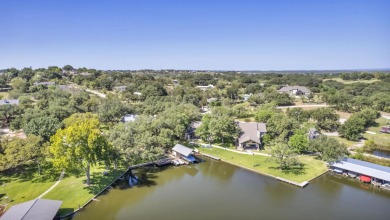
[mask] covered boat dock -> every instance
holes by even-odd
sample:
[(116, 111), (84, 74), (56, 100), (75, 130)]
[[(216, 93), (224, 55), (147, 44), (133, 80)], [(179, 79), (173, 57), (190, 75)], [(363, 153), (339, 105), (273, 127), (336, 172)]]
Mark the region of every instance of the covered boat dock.
[(390, 183), (390, 167), (383, 166), (363, 161), (350, 158), (344, 158), (342, 160), (330, 163), (330, 167), (334, 172), (338, 173), (342, 172), (347, 174), (351, 176), (358, 176), (361, 181), (366, 182), (370, 182), (372, 181), (378, 183), (378, 182), (382, 183)]
[(179, 144), (177, 144), (172, 148), (173, 155), (190, 163), (192, 163), (196, 162), (196, 160), (194, 156), (192, 155), (193, 151), (193, 149), (187, 147)]

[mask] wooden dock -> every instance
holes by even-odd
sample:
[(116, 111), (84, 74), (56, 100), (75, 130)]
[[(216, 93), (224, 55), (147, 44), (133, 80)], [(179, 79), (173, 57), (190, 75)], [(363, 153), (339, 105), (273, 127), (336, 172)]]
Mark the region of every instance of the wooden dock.
[(203, 155), (207, 157), (215, 160), (220, 161), (221, 159), (217, 157), (204, 153), (200, 153)]
[(301, 183), (299, 183), (285, 179), (284, 178), (276, 177), (276, 179), (283, 182), (288, 183), (292, 185), (298, 186), (302, 188), (306, 186), (306, 184), (307, 186), (309, 182), (307, 181), (305, 181)]

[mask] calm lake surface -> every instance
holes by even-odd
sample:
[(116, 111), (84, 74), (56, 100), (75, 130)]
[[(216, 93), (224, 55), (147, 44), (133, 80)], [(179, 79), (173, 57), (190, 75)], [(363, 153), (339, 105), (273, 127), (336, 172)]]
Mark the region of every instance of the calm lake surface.
[(209, 220), (222, 219), (226, 220), (263, 219), (342, 219), (346, 220), (369, 219), (390, 219), (390, 192), (372, 188), (368, 185), (331, 174), (327, 174), (315, 180), (303, 189), (295, 187), (223, 162), (207, 160), (204, 162), (196, 165), (148, 170), (144, 169), (136, 171), (136, 175), (142, 179), (144, 184), (133, 188), (119, 187), (112, 189), (106, 194), (99, 197), (82, 211), (75, 215), (74, 220), (113, 219), (150, 220), (154, 219), (165, 220), (181, 219), (190, 220)]

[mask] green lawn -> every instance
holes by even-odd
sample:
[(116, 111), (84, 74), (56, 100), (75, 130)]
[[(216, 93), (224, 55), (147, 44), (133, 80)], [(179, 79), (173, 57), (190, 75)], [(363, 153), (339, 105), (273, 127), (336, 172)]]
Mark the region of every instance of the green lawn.
[(10, 93), (7, 92), (0, 92), (0, 100), (2, 96), (3, 100), (4, 98), (8, 98), (8, 94)]
[(386, 125), (390, 120), (386, 119), (382, 117), (378, 117), (380, 118), (376, 119), (377, 125), (378, 126), (370, 127), (366, 130), (377, 133), (375, 134), (364, 133), (364, 135), (363, 136), (368, 139), (374, 139), (375, 143), (386, 146), (386, 145), (390, 145), (390, 134), (382, 133), (380, 131), (382, 126)]
[(91, 186), (87, 187), (84, 183), (86, 179), (84, 173), (81, 173), (77, 176), (73, 175), (67, 176), (51, 191), (42, 198), (49, 199), (62, 200), (63, 202), (61, 207), (59, 211), (60, 215), (63, 215), (74, 211), (80, 206), (84, 205), (88, 201), (125, 171), (127, 169), (123, 168), (118, 170), (112, 171), (107, 175), (103, 176), (102, 173), (105, 170), (103, 166), (99, 167), (95, 167), (91, 168)]
[[(198, 148), (199, 151), (221, 158), (224, 161), (232, 163), (266, 174), (291, 180), (299, 183), (305, 181), (307, 181), (321, 174), (327, 170), (326, 164), (322, 161), (314, 159), (314, 157), (308, 156), (299, 156), (300, 162), (304, 164), (303, 168), (294, 170), (287, 171), (283, 171), (279, 169), (277, 164), (268, 157), (265, 156), (240, 154), (229, 151), (216, 148)], [(253, 166), (259, 164), (259, 166)]]
[(355, 145), (359, 143), (356, 141), (351, 141), (341, 137), (335, 136), (330, 136), (330, 137), (335, 139), (339, 141), (341, 143), (343, 143), (347, 145), (347, 147), (350, 147)]
[(346, 84), (359, 83), (357, 82), (364, 83), (373, 83), (381, 80), (376, 79), (366, 80), (353, 80), (355, 81), (344, 80), (340, 78), (329, 78), (331, 79), (326, 79), (323, 81), (327, 81), (332, 80)]
[[(0, 174), (0, 204), (8, 204), (7, 208), (13, 205), (20, 203), (37, 198), (40, 195), (53, 185), (57, 179), (54, 177), (49, 177), (46, 175), (39, 176), (37, 175), (35, 167), (27, 167), (24, 171), (17, 174), (12, 175)], [(5, 198), (8, 197), (8, 199)]]

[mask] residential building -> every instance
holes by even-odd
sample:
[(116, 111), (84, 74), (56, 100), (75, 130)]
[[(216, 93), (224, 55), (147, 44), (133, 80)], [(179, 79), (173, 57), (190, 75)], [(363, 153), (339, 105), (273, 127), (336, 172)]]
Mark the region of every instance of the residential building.
[(13, 100), (0, 100), (0, 105), (19, 105), (19, 100), (17, 99)]
[(202, 123), (201, 121), (195, 121), (194, 123), (193, 121), (187, 129), (185, 135), (186, 139), (190, 140), (194, 139), (198, 139), (198, 138), (195, 134), (196, 129), (200, 127)]
[(308, 87), (300, 86), (285, 86), (278, 90), (279, 93), (287, 93), (292, 96), (300, 96), (304, 95), (305, 96), (309, 96), (311, 93), (310, 89), (306, 88)]
[(36, 82), (32, 84), (35, 85), (42, 85), (47, 87), (50, 86), (55, 85), (55, 82)]
[(138, 116), (134, 114), (128, 114), (124, 116), (123, 116), (121, 120), (121, 121), (125, 123), (127, 122), (131, 122), (135, 121)]
[(127, 86), (116, 86), (112, 88), (114, 89), (114, 90), (118, 92), (122, 92), (126, 91)]
[(316, 128), (310, 128), (308, 134), (308, 136), (309, 140), (313, 140), (319, 137), (320, 135), (320, 134)]
[(253, 95), (251, 94), (244, 94), (243, 97), (243, 101), (248, 101), (248, 99)]
[(237, 148), (241, 150), (252, 149), (254, 149), (259, 150), (262, 146), (262, 138), (267, 131), (265, 123), (249, 122), (239, 122), (238, 125), (241, 130), (241, 132), (237, 140), (237, 144), (238, 144)]
[(210, 85), (212, 84), (205, 86), (196, 86), (196, 88), (203, 90), (201, 91), (206, 91), (206, 90), (214, 88), (214, 85)]

